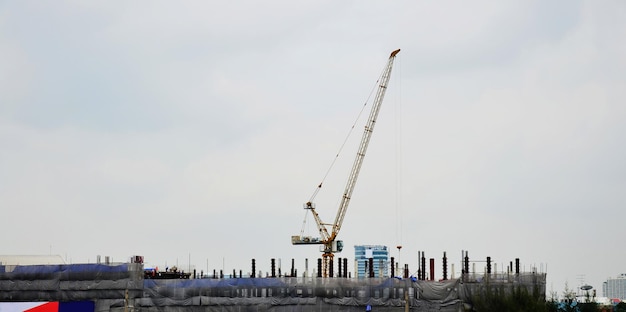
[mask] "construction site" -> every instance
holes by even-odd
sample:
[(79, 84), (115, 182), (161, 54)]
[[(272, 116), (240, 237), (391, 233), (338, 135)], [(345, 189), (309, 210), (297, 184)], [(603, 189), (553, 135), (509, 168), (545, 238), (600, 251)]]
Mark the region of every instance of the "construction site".
[[(349, 276), (347, 258), (335, 258), (335, 254), (344, 250), (344, 242), (338, 238), (359, 174), (391, 75), (394, 60), (400, 50), (392, 51), (377, 84), (377, 91), (334, 221), (326, 224), (316, 211), (314, 199), (322, 183), (303, 207), (314, 219), (319, 235), (314, 237), (302, 233), (290, 237), (293, 245), (321, 245), (322, 256), (317, 260), (317, 268), (311, 277), (307, 273), (299, 275), (293, 264), (289, 274), (277, 274), (273, 258), (268, 276), (257, 276), (256, 260), (252, 259), (250, 269), (244, 277), (243, 271), (229, 273), (223, 272), (209, 274), (144, 268), (142, 256), (134, 256), (126, 263), (60, 264), (43, 264), (25, 265), (18, 263), (0, 263), (0, 304), (31, 302), (36, 303), (56, 302), (67, 311), (156, 311), (167, 312), (190, 311), (342, 311), (468, 311), (473, 309), (476, 299), (488, 294), (506, 296), (514, 293), (523, 294), (538, 301), (545, 301), (546, 273), (533, 268), (528, 272), (521, 272), (519, 258), (514, 259), (503, 271), (492, 270), (491, 256), (479, 261), (471, 261), (466, 250), (462, 252), (461, 271), (459, 278), (448, 274), (448, 257), (443, 253), (441, 266), (444, 278), (434, 280), (435, 259), (425, 257), (422, 252), (418, 258), (417, 276), (409, 274), (409, 264), (397, 264), (392, 256), (389, 268), (376, 264), (370, 254), (359, 260), (364, 261), (364, 276)], [(485, 265), (476, 269), (477, 262)]]
[[(473, 300), (489, 290), (504, 295), (519, 291), (539, 300), (545, 300), (546, 274), (541, 272), (520, 272), (518, 259), (514, 269), (507, 268), (506, 272), (468, 272), (455, 279), (429, 280), (433, 272), (420, 267), (417, 276), (407, 276), (408, 265), (401, 276), (385, 278), (349, 278), (342, 276), (332, 277), (312, 277), (270, 276), (266, 277), (208, 276), (201, 277), (188, 274), (157, 278), (152, 269), (145, 270), (143, 264), (139, 262), (53, 265), (0, 265), (0, 305), (24, 302), (50, 302), (73, 303), (77, 310), (65, 309), (64, 311), (216, 311), (434, 311), (467, 311), (472, 309)], [(463, 272), (470, 267), (470, 259), (465, 259)]]

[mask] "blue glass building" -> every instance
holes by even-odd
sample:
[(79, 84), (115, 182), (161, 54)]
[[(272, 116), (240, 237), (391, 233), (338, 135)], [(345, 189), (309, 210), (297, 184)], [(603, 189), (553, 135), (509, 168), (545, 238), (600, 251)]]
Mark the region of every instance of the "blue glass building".
[(369, 277), (369, 258), (373, 258), (373, 265), (374, 277), (390, 277), (389, 256), (389, 252), (387, 246), (377, 245), (355, 245), (355, 258), (356, 274), (358, 278)]

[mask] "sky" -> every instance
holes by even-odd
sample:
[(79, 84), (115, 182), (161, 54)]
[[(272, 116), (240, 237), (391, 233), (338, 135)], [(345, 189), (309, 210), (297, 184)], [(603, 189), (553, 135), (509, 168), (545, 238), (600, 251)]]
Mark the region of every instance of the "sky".
[(333, 222), (375, 93), (376, 82), (393, 50), (399, 49), (386, 96), (339, 237), (347, 246), (339, 256), (354, 259), (354, 244), (389, 245), (390, 254), (416, 272), (418, 250), (436, 261), (436, 278), (441, 278), (441, 258), (445, 251), (459, 276), (462, 250), (466, 250), (480, 272), (488, 255), (500, 270), (519, 257), (522, 270), (547, 272), (547, 293), (590, 284), (601, 292), (602, 282), (626, 271), (626, 250), (623, 246), (626, 194), (626, 2), (618, 1), (187, 1), (1, 1), (0, 11), (0, 255), (60, 255), (69, 263), (95, 262), (98, 255), (120, 262), (141, 254), (149, 266), (192, 266), (199, 270), (249, 271), (253, 257), (259, 270), (270, 271), (270, 258), (280, 259), (283, 272), (288, 272), (292, 258), (301, 274), (308, 258), (310, 271), (321, 254), (316, 246), (292, 246), (291, 235), (317, 235), (315, 223), (302, 207), (322, 180), (324, 185), (314, 200), (323, 222)]

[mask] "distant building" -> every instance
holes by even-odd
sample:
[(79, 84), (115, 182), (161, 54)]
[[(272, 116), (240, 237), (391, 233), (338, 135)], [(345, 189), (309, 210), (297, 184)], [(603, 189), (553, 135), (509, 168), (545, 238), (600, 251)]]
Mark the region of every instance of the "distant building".
[(603, 283), (602, 288), (603, 296), (613, 299), (615, 298), (620, 299), (625, 302), (626, 298), (626, 273), (621, 273), (617, 278), (613, 279), (609, 279)]
[(389, 277), (389, 252), (387, 246), (377, 245), (355, 245), (355, 260), (356, 276), (359, 278), (369, 277), (369, 259), (372, 259), (374, 277)]

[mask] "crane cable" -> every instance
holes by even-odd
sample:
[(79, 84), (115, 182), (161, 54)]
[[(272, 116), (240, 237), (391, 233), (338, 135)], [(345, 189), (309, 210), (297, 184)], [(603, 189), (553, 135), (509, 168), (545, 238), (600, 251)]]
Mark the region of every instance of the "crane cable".
[[(315, 189), (312, 195), (309, 200), (311, 204), (321, 189), (324, 182), (328, 176), (335, 164), (345, 146), (353, 131), (360, 118), (363, 113), (375, 90), (377, 90), (380, 80), (383, 77), (381, 76), (375, 83), (370, 92), (364, 104), (363, 105), (349, 131), (330, 165), (322, 179), (322, 180)], [(301, 236), (304, 236), (305, 229), (307, 222), (307, 218), (309, 214), (308, 209), (306, 210), (301, 231)]]
[[(330, 172), (334, 166), (339, 156), (346, 144), (351, 134), (367, 105), (367, 103), (371, 97), (372, 91), (368, 97), (367, 101), (364, 104), (362, 108), (358, 114), (347, 135), (326, 172), (321, 181), (315, 189), (312, 195), (309, 200), (311, 204), (321, 189), (324, 182), (328, 176)], [(301, 232), (301, 236), (303, 236), (307, 222), (307, 218), (309, 214), (307, 209), (305, 216)]]
[(318, 193), (327, 177), (334, 166), (340, 154), (344, 148), (355, 127), (364, 111), (374, 92), (378, 87), (381, 77), (379, 77), (372, 88), (366, 100), (358, 114), (347, 135), (340, 147), (331, 164), (325, 174), (322, 180), (319, 184), (315, 189), (309, 201), (309, 202), (313, 202)]
[(395, 193), (396, 235), (397, 246), (402, 246), (403, 241), (402, 237), (403, 231), (402, 201), (403, 175), (403, 157), (402, 118), (403, 114), (402, 109), (402, 57), (399, 60), (398, 72), (399, 71), (396, 85), (398, 86), (396, 95), (395, 116), (395, 162)]

